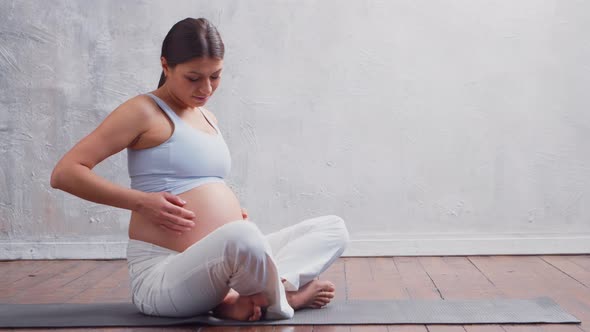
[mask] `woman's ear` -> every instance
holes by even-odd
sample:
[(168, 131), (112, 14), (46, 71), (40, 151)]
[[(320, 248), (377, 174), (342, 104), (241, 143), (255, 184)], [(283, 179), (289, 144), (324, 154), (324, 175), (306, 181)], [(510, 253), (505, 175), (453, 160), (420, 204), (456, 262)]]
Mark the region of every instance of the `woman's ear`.
[(167, 60), (162, 55), (161, 60), (162, 70), (163, 70), (165, 77), (167, 77), (169, 73), (168, 74), (169, 69), (168, 67)]

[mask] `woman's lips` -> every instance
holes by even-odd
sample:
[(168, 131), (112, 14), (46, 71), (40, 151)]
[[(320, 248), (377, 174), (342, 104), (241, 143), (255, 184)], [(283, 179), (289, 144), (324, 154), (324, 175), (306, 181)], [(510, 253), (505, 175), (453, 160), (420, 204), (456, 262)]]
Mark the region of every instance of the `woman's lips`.
[(192, 97), (196, 99), (199, 101), (205, 101), (209, 98), (206, 96), (202, 97), (194, 96)]

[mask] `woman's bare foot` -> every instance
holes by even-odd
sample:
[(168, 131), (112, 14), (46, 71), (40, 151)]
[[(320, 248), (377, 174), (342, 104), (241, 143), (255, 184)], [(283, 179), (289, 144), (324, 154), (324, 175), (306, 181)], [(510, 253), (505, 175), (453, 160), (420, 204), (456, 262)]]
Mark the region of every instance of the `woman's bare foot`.
[[(289, 305), (295, 310), (306, 308), (318, 309), (329, 303), (335, 294), (335, 285), (329, 281), (321, 281), (316, 278), (302, 287), (297, 291), (288, 291), (286, 292)], [(282, 282), (286, 282), (283, 278)]]
[(259, 321), (262, 315), (262, 308), (268, 306), (268, 300), (260, 293), (248, 296), (239, 295), (236, 291), (230, 290), (223, 302), (213, 309), (213, 315), (219, 318), (246, 321)]

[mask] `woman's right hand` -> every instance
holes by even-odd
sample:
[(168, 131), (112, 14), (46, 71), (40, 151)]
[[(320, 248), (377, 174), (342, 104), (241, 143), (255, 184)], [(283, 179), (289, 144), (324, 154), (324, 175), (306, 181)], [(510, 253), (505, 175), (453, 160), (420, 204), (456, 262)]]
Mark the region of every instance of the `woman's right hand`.
[(136, 211), (141, 214), (165, 230), (173, 232), (179, 235), (186, 231), (191, 230), (195, 225), (195, 213), (182, 207), (187, 203), (179, 197), (168, 192), (154, 192), (152, 193), (145, 193)]

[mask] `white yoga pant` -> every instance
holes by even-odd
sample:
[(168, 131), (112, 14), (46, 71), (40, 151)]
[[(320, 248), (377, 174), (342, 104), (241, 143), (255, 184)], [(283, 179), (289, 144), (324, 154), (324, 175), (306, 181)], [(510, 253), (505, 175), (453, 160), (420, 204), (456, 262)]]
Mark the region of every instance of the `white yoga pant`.
[[(139, 240), (129, 239), (127, 250), (127, 258), (133, 302), (143, 314), (159, 316), (188, 317), (206, 313), (221, 303), (230, 288), (245, 296), (263, 292), (270, 301), (266, 313), (266, 319), (288, 319), (294, 315), (294, 310), (288, 305), (285, 290), (295, 291), (320, 275), (343, 253), (350, 238), (343, 219), (332, 214), (309, 219), (267, 235), (262, 234), (256, 224), (248, 220), (236, 220), (220, 227), (182, 252), (176, 251)], [(287, 279), (284, 285), (281, 278)]]

